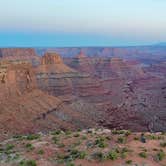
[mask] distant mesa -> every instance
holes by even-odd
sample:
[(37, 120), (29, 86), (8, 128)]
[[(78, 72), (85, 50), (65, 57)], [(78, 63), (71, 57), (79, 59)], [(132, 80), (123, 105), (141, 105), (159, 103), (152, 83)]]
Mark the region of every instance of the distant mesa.
[(45, 53), (45, 54), (42, 58), (41, 63), (42, 65), (57, 64), (62, 64), (63, 62), (63, 61), (59, 54), (51, 52), (47, 52), (49, 53)]

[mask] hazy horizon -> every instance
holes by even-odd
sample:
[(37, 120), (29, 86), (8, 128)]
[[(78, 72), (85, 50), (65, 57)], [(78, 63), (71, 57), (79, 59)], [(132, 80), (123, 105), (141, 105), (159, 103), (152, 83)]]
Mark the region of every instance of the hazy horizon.
[(166, 27), (166, 22), (165, 20), (166, 14), (165, 10), (166, 6), (166, 1), (162, 0), (124, 0), (101, 0), (103, 1), (95, 0), (69, 0), (71, 1), (65, 0), (58, 1), (46, 0), (27, 1), (17, 0), (13, 1), (7, 0), (4, 1), (0, 0), (0, 20), (1, 24), (0, 29), (0, 47), (77, 47), (120, 46), (130, 46), (149, 45), (166, 41), (166, 35), (165, 31)]

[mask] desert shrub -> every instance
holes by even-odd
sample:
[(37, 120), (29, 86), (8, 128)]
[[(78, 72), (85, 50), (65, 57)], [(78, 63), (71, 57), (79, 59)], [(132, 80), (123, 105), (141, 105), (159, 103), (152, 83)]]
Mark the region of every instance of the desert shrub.
[(164, 159), (165, 158), (165, 154), (163, 150), (160, 150), (156, 155), (157, 162), (158, 161), (160, 161)]
[(12, 144), (7, 144), (6, 147), (6, 151), (9, 151), (13, 149), (14, 147), (14, 145)]
[(61, 134), (61, 130), (57, 130), (55, 131), (54, 131), (50, 134), (55, 135), (60, 135)]
[(59, 142), (59, 138), (57, 136), (53, 136), (55, 137), (52, 137), (52, 139), (55, 144)]
[(126, 158), (129, 151), (130, 150), (125, 147), (121, 149), (120, 153), (120, 157), (124, 159), (125, 158)]
[(92, 154), (92, 158), (95, 160), (99, 161), (103, 161), (105, 159), (105, 155), (101, 152), (96, 152)]
[(21, 162), (20, 160), (19, 166), (37, 166), (36, 161), (34, 160), (22, 160)]
[(138, 137), (134, 137), (134, 140), (138, 141), (140, 139)]
[(109, 152), (107, 156), (108, 159), (115, 160), (118, 158), (118, 153), (120, 153), (115, 150), (113, 150)]
[(28, 151), (34, 150), (35, 149), (32, 144), (29, 143), (24, 146), (26, 147)]
[(15, 139), (23, 140), (25, 138), (21, 135), (16, 135), (12, 137)]
[(143, 158), (147, 158), (147, 153), (145, 152), (141, 152), (140, 151), (139, 156)]
[(106, 136), (105, 139), (107, 140), (111, 140), (111, 137), (110, 136)]
[(121, 143), (125, 143), (126, 142), (126, 138), (124, 137), (118, 137), (117, 142), (123, 144)]
[(127, 136), (131, 135), (131, 131), (129, 130), (128, 129), (125, 133), (125, 136)]
[(68, 162), (64, 165), (67, 166), (75, 166), (75, 164), (70, 162)]
[(132, 164), (132, 160), (128, 160), (127, 159), (126, 164)]
[(102, 137), (98, 138), (95, 140), (95, 145), (96, 145), (101, 148), (105, 148), (107, 145), (104, 138)]
[(40, 138), (40, 135), (38, 134), (30, 134), (25, 138), (28, 140), (34, 140)]
[(166, 147), (166, 142), (161, 142), (160, 145), (162, 147)]
[(37, 153), (40, 155), (43, 155), (44, 153), (44, 152), (41, 148), (40, 151), (39, 149)]
[(70, 156), (72, 157), (72, 159), (80, 158), (78, 159), (84, 159), (86, 155), (87, 154), (83, 151), (79, 151), (75, 149), (74, 149), (70, 152)]
[(123, 130), (112, 130), (112, 134), (117, 135), (121, 134), (125, 134), (125, 131)]

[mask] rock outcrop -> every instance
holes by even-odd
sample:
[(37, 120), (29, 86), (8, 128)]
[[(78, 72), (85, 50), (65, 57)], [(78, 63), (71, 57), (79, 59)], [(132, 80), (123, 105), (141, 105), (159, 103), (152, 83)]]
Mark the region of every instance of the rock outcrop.
[(81, 115), (81, 112), (76, 112), (69, 107), (67, 107), (65, 103), (60, 99), (54, 96), (51, 96), (39, 90), (37, 86), (35, 74), (31, 64), (12, 64), (6, 61), (1, 61), (0, 66), (1, 77), (0, 78), (0, 123), (0, 139), (7, 137), (12, 134), (27, 133), (52, 130), (56, 128), (67, 129), (74, 129), (82, 127), (87, 127), (91, 124), (95, 125), (95, 122), (87, 118), (83, 115)]

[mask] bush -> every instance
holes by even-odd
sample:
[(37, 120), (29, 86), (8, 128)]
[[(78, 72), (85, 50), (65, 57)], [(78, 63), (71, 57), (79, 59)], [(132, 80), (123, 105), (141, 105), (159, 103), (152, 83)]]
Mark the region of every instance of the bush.
[(27, 145), (26, 143), (26, 147), (28, 151), (34, 150), (35, 149), (32, 144), (28, 143)]
[(37, 152), (39, 155), (43, 155), (44, 153), (45, 152), (41, 149)]
[(93, 159), (100, 161), (103, 161), (105, 159), (105, 155), (101, 152), (96, 152), (92, 154)]
[(157, 153), (156, 156), (157, 160), (160, 161), (164, 159), (165, 158), (165, 154), (164, 151), (160, 150), (161, 151)]
[(125, 136), (127, 136), (131, 135), (131, 131), (128, 130), (125, 132)]
[(101, 138), (96, 139), (95, 141), (95, 145), (96, 145), (101, 148), (104, 148), (108, 145), (105, 143), (105, 139), (101, 137)]
[(34, 160), (22, 160), (19, 164), (19, 166), (37, 166), (36, 161)]
[(34, 140), (40, 138), (40, 135), (36, 134), (31, 134), (27, 136), (26, 139), (29, 140)]
[(125, 134), (125, 131), (123, 130), (112, 130), (112, 134), (117, 135), (121, 134)]
[(52, 138), (52, 139), (55, 144), (58, 143), (59, 139), (59, 138), (55, 136), (53, 137)]
[(54, 131), (50, 134), (55, 135), (60, 135), (61, 134), (61, 130), (57, 130), (55, 131)]
[(72, 159), (77, 159), (75, 158), (84, 159), (86, 155), (87, 154), (83, 151), (79, 151), (75, 149), (70, 152), (70, 157), (71, 155)]
[(127, 159), (126, 164), (132, 164), (132, 160), (128, 160)]
[(112, 151), (110, 151), (107, 156), (108, 159), (115, 160), (118, 158), (118, 152), (114, 150)]
[(120, 143), (121, 143), (121, 144), (126, 142), (126, 139), (123, 137), (118, 137), (118, 138), (117, 142)]
[(139, 156), (143, 158), (147, 158), (147, 156), (146, 152), (141, 152), (140, 151)]
[(7, 144), (6, 146), (6, 150), (9, 151), (13, 149), (14, 147), (14, 145), (12, 144)]

